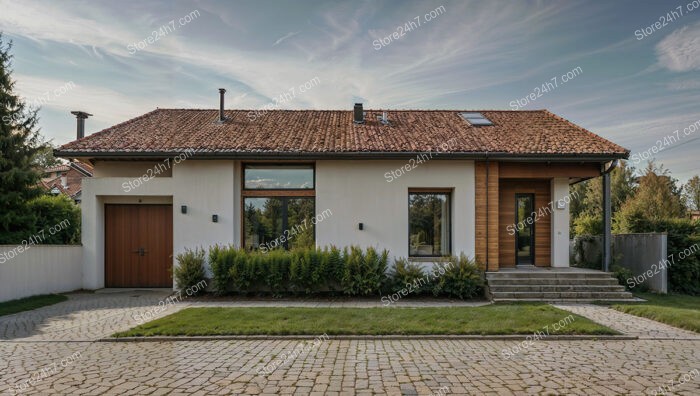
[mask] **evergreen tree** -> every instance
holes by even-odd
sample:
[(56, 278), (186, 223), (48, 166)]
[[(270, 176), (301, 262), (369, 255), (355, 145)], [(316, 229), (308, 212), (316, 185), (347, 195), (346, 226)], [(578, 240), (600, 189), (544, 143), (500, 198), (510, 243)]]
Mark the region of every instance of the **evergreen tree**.
[(12, 67), (11, 43), (4, 44), (2, 33), (0, 33), (0, 218), (0, 244), (16, 244), (32, 235), (35, 230), (36, 217), (27, 204), (28, 201), (40, 195), (41, 191), (37, 184), (40, 176), (32, 163), (41, 147), (37, 124), (37, 109), (29, 109), (20, 97), (14, 93), (15, 82), (11, 79)]

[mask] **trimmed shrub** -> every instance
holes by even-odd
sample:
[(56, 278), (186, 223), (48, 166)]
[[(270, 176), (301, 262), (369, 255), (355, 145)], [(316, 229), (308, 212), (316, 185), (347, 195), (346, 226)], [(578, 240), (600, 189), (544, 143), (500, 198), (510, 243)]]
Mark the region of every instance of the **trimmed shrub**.
[(614, 277), (617, 279), (619, 284), (625, 287), (626, 290), (631, 290), (627, 280), (633, 277), (633, 273), (630, 269), (619, 266), (615, 266), (612, 268)]
[(186, 249), (184, 253), (180, 253), (176, 257), (178, 264), (174, 269), (173, 274), (178, 286), (181, 290), (189, 288), (196, 295), (204, 290), (199, 286), (205, 279), (205, 272), (204, 268), (205, 260), (205, 253), (203, 249), (198, 248), (194, 250)]
[(386, 273), (388, 264), (388, 251), (384, 250), (379, 254), (376, 249), (369, 247), (364, 253), (360, 247), (351, 246), (349, 252), (345, 251), (346, 261), (345, 270), (343, 274), (342, 283), (344, 294), (365, 296), (375, 294), (379, 295), (388, 283), (388, 278)]
[[(397, 293), (411, 285), (422, 285), (426, 276), (422, 266), (416, 263), (400, 258), (395, 261), (391, 270), (389, 284), (391, 293)], [(415, 292), (419, 294), (425, 293), (429, 290), (417, 288)]]
[(213, 289), (217, 294), (240, 293), (268, 293), (278, 297), (285, 293), (308, 294), (323, 292), (341, 292), (350, 296), (369, 296), (399, 290), (410, 284), (424, 285), (426, 292), (432, 291), (436, 295), (447, 295), (459, 298), (468, 298), (483, 294), (483, 275), (475, 263), (464, 256), (452, 259), (451, 263), (443, 262), (436, 266), (431, 273), (426, 273), (419, 265), (400, 259), (393, 264), (391, 274), (387, 274), (388, 254), (386, 250), (380, 251), (371, 247), (364, 250), (355, 245), (341, 250), (335, 246), (324, 248), (301, 248), (290, 251), (272, 250), (268, 252), (248, 251), (230, 246), (212, 246), (208, 252), (213, 275)]
[(437, 296), (442, 295), (464, 299), (469, 299), (477, 297), (482, 297), (484, 294), (484, 276), (475, 260), (469, 258), (463, 254), (458, 257), (452, 257), (441, 263), (446, 272), (436, 277), (433, 289), (433, 294)]
[(222, 295), (230, 292), (232, 281), (230, 270), (233, 265), (234, 258), (238, 251), (233, 246), (225, 247), (217, 245), (209, 248), (209, 261), (213, 275), (212, 279), (213, 283), (212, 287), (215, 293), (215, 294)]

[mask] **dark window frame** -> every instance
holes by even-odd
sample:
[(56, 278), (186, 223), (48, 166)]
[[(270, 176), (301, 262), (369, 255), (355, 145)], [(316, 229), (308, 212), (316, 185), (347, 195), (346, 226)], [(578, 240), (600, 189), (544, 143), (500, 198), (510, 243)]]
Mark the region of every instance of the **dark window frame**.
[[(315, 196), (268, 196), (264, 197), (254, 196), (243, 196), (241, 200), (242, 202), (243, 211), (241, 215), (241, 231), (242, 237), (241, 246), (243, 249), (247, 249), (245, 245), (246, 234), (245, 223), (245, 199), (278, 199), (282, 201), (282, 207), (281, 212), (283, 217), (281, 220), (282, 228), (282, 232), (278, 237), (284, 236), (285, 231), (290, 229), (289, 222), (289, 212), (288, 207), (290, 199), (313, 199), (312, 205), (313, 207), (313, 216), (316, 216), (316, 203)], [(314, 246), (316, 241), (316, 228), (312, 219), (312, 224), (309, 225), (313, 228), (313, 234)], [(286, 240), (280, 244), (285, 250), (289, 250), (289, 240), (285, 239)]]
[[(274, 198), (281, 199), (286, 202), (290, 198), (313, 198), (314, 216), (316, 216), (316, 196), (315, 192), (316, 182), (316, 170), (315, 163), (311, 162), (242, 162), (240, 172), (240, 236), (240, 245), (242, 249), (246, 249), (245, 242), (246, 235), (245, 220), (245, 202), (246, 198)], [(313, 173), (313, 188), (301, 188), (283, 189), (279, 188), (269, 189), (248, 189), (245, 185), (245, 175), (246, 167), (250, 165), (257, 166), (267, 166), (283, 168), (286, 166), (298, 166), (302, 165), (310, 167)], [(316, 229), (314, 225), (313, 234), (314, 246), (316, 242)], [(285, 249), (287, 245), (285, 242)]]
[[(536, 220), (535, 213), (535, 193), (515, 193), (515, 218), (514, 223), (516, 226), (514, 238), (514, 243), (515, 263), (516, 267), (519, 265), (530, 265), (535, 266), (536, 257), (535, 254), (535, 249), (536, 231), (535, 226)], [(518, 206), (519, 198), (530, 198), (532, 207), (532, 211), (528, 217), (533, 217), (533, 223), (529, 226), (531, 227), (530, 238), (530, 250), (530, 263), (519, 264), (518, 251), (519, 242), (518, 240), (520, 231), (517, 229), (519, 224), (518, 215)]]
[[(407, 228), (407, 236), (408, 258), (411, 260), (431, 259), (449, 256), (453, 255), (453, 223), (452, 219), (453, 207), (453, 199), (452, 199), (454, 188), (409, 188), (407, 198), (407, 217), (408, 221)], [(410, 206), (410, 196), (418, 194), (429, 194), (436, 195), (441, 194), (447, 196), (449, 213), (448, 214), (449, 225), (448, 229), (447, 248), (448, 253), (443, 255), (411, 255), (411, 247)]]

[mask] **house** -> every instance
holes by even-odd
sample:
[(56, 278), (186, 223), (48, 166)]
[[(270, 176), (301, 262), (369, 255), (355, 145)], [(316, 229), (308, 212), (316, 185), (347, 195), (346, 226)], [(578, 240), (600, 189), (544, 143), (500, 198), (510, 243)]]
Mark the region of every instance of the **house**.
[[(219, 110), (158, 109), (57, 148), (55, 155), (93, 165), (94, 178), (84, 179), (82, 201), (84, 288), (119, 287), (172, 287), (173, 255), (190, 248), (232, 244), (254, 250), (307, 245), (372, 246), (388, 249), (392, 256), (430, 263), (440, 256), (464, 254), (477, 257), (484, 269), (491, 272), (519, 266), (569, 267), (569, 188), (572, 183), (606, 174), (629, 151), (546, 110), (518, 111), (484, 110), (366, 110), (358, 103), (352, 111), (224, 110), (223, 92)], [(86, 113), (77, 112), (79, 137), (85, 117)]]
[(692, 210), (694, 211), (690, 211), (691, 220), (700, 220), (700, 210)]
[(92, 167), (89, 163), (72, 162), (65, 164), (61, 164), (45, 168), (43, 171), (40, 183), (44, 189), (55, 195), (62, 194), (67, 196), (73, 200), (76, 204), (80, 204), (82, 197), (82, 179), (88, 177), (92, 177)]

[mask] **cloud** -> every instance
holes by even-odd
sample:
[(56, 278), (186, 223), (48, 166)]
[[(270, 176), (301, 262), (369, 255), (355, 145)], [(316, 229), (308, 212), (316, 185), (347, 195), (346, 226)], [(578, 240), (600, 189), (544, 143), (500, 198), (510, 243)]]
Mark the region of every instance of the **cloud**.
[(672, 81), (666, 84), (666, 86), (669, 90), (676, 91), (695, 90), (700, 89), (700, 80), (696, 79), (691, 79), (689, 80), (680, 80)]
[(693, 25), (683, 27), (675, 31), (670, 34), (657, 44), (656, 49), (659, 64), (669, 70), (677, 72), (683, 72), (695, 70), (700, 70), (700, 22)]
[(291, 32), (287, 34), (275, 41), (276, 42), (272, 45), (275, 46), (288, 39), (300, 33), (299, 31), (295, 32)]

